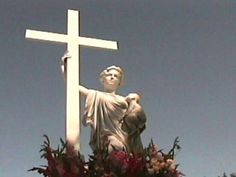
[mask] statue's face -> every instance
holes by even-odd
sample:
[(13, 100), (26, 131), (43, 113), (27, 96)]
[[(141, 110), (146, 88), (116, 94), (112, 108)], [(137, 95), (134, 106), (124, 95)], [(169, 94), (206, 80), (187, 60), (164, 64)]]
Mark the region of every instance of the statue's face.
[(120, 83), (120, 78), (121, 78), (120, 74), (117, 70), (113, 69), (112, 69), (110, 70), (106, 73), (106, 74), (103, 79), (103, 84), (105, 89), (109, 91), (115, 91), (118, 87)]

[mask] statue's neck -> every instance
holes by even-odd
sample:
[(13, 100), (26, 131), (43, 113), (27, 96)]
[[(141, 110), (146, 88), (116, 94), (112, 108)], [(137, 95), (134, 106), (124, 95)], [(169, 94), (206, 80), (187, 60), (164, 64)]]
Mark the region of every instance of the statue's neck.
[(116, 94), (116, 90), (114, 90), (104, 89), (105, 92), (113, 94)]

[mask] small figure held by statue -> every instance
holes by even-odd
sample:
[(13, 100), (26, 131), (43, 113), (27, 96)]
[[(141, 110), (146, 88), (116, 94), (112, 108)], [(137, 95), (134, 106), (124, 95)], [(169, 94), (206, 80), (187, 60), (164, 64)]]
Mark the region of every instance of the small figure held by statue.
[(126, 100), (129, 106), (123, 119), (122, 128), (128, 134), (128, 138), (127, 143), (128, 141), (129, 152), (136, 153), (134, 154), (140, 153), (143, 151), (143, 147), (140, 135), (146, 127), (146, 116), (142, 106), (140, 104), (140, 96), (136, 93), (130, 93), (126, 98)]

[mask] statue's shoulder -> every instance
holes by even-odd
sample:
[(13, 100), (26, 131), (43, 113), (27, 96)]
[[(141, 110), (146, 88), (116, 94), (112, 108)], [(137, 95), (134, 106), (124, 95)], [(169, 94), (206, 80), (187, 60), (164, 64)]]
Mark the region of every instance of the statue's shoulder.
[(125, 99), (127, 97), (125, 96), (116, 94), (116, 98), (117, 97), (121, 99)]
[(90, 89), (87, 91), (91, 94), (92, 94), (95, 93), (93, 94), (97, 93), (101, 93), (103, 92), (95, 89)]

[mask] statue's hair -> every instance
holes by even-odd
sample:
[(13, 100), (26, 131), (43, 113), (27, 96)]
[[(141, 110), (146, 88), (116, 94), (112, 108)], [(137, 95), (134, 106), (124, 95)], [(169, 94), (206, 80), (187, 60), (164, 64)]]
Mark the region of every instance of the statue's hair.
[(120, 76), (120, 81), (119, 85), (123, 85), (124, 77), (124, 73), (123, 69), (117, 66), (113, 65), (108, 67), (100, 73), (100, 82), (103, 83), (104, 79), (105, 76), (109, 74), (107, 73), (111, 70), (115, 70), (119, 72)]

